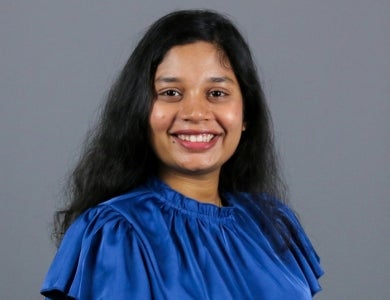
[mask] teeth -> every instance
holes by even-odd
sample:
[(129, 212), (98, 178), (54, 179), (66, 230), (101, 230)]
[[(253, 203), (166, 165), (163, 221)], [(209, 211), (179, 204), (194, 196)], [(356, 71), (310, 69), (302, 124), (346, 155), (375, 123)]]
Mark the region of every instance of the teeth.
[(192, 135), (188, 135), (180, 134), (179, 133), (178, 138), (185, 141), (194, 142), (210, 142), (211, 140), (214, 136), (213, 134), (206, 134)]

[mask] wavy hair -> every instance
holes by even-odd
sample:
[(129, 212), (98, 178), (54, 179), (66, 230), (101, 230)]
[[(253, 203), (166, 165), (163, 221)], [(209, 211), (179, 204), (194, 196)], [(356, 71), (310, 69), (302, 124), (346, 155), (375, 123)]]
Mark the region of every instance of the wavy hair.
[(284, 185), (279, 173), (272, 133), (271, 119), (250, 50), (242, 35), (228, 18), (216, 12), (207, 10), (186, 10), (173, 12), (156, 21), (146, 32), (135, 48), (109, 93), (98, 123), (88, 136), (79, 160), (69, 179), (67, 190), (68, 202), (64, 209), (56, 212), (54, 235), (59, 243), (64, 233), (76, 217), (86, 210), (108, 199), (131, 190), (145, 182), (149, 177), (157, 174), (158, 163), (148, 137), (149, 115), (154, 99), (154, 78), (157, 67), (171, 47), (202, 41), (216, 45), (228, 59), (239, 83), (244, 103), (244, 119), (246, 126), (234, 155), (224, 164), (221, 171), (219, 189), (230, 192), (244, 192), (252, 194), (266, 193), (284, 199)]

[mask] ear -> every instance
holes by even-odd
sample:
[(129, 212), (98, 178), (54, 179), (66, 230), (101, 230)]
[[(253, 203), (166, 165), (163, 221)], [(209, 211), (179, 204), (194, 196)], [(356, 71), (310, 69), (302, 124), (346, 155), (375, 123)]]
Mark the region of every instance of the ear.
[(247, 126), (246, 122), (243, 122), (242, 129), (242, 131), (245, 131), (246, 129), (246, 124)]

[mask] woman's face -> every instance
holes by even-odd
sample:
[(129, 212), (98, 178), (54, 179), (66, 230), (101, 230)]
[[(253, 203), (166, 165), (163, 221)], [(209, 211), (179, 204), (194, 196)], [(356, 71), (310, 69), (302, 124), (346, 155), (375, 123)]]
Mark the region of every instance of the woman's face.
[(160, 162), (160, 174), (163, 176), (167, 174), (212, 174), (219, 175), (220, 168), (232, 155), (236, 149), (240, 139), (243, 128), (243, 102), (240, 88), (235, 75), (228, 61), (221, 56), (221, 52), (214, 45), (204, 42), (197, 42), (175, 47), (170, 49), (157, 69), (154, 80), (156, 97), (153, 104), (149, 119), (151, 144)]

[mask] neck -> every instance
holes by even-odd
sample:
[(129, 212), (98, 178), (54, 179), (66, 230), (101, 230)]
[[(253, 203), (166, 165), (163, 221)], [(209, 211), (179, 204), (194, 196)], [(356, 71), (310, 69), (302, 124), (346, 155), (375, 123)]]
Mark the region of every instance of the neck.
[(188, 197), (196, 200), (203, 203), (208, 203), (213, 204), (218, 206), (222, 206), (221, 199), (218, 192), (219, 174), (209, 175), (195, 175), (180, 174), (173, 172), (164, 172), (164, 174), (160, 174), (160, 179), (170, 186), (171, 188)]

